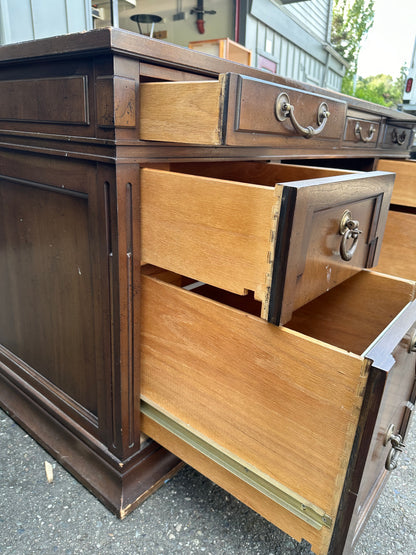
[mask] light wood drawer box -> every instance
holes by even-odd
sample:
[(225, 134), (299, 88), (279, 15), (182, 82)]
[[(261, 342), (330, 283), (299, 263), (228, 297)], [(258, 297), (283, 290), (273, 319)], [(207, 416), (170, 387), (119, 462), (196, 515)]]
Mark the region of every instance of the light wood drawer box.
[(380, 127), (380, 122), (376, 120), (374, 121), (353, 117), (347, 117), (344, 137), (344, 142), (345, 146), (354, 147), (365, 147), (374, 148), (377, 144)]
[(377, 267), (377, 271), (388, 274), (416, 280), (416, 214), (390, 210), (389, 212), (379, 260)]
[[(313, 135), (308, 142), (308, 148), (327, 148), (332, 143), (339, 145), (343, 131), (346, 111), (346, 103), (332, 98), (235, 74), (222, 74), (218, 81), (144, 83), (140, 85), (140, 116), (139, 137), (144, 140), (194, 144), (216, 145), (273, 146), (287, 146), (306, 145), (304, 135)], [(304, 129), (296, 130), (291, 117)], [(292, 115), (288, 115), (288, 104)]]
[(382, 148), (393, 149), (399, 151), (407, 151), (411, 145), (411, 142), (413, 138), (413, 133), (412, 129), (407, 128), (396, 125), (386, 125), (383, 139), (381, 145)]
[[(310, 542), (315, 554), (327, 553), (332, 538), (332, 553), (341, 554), (349, 526), (352, 534), (359, 528), (375, 499), (374, 492), (386, 478), (385, 461), (398, 453), (386, 435), (392, 424), (396, 434), (405, 435), (415, 397), (415, 352), (414, 337), (416, 314), (413, 283), (363, 271), (296, 312), (287, 327), (277, 327), (238, 308), (241, 298), (234, 295), (234, 308), (212, 300), (209, 286), (202, 287), (203, 296), (150, 276), (142, 276), (141, 375), (142, 420), (144, 432), (236, 496), (299, 541), (303, 538)], [(348, 525), (344, 514), (341, 530), (337, 518), (338, 510), (348, 512)]]
[(416, 160), (407, 160), (381, 159), (377, 163), (377, 170), (390, 172), (394, 172), (396, 174), (391, 203), (405, 207), (416, 208)]
[[(377, 261), (385, 225), (393, 182), (393, 175), (381, 172), (356, 173), (284, 164), (248, 163), (219, 163), (213, 164), (171, 164), (171, 171), (148, 168), (141, 169), (141, 264), (151, 264), (240, 295), (252, 291), (263, 306), (262, 317), (276, 324), (288, 322), (293, 311), (364, 268), (373, 266)], [(349, 239), (340, 233), (340, 223), (347, 210), (358, 223), (361, 233)]]

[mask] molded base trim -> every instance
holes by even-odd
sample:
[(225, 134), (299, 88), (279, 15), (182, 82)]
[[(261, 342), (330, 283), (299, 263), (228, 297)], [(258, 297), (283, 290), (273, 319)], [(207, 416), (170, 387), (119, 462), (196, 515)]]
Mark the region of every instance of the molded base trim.
[(108, 451), (103, 444), (101, 454), (95, 451), (33, 400), (3, 376), (0, 375), (0, 406), (66, 469), (110, 510), (120, 518), (124, 518), (170, 477), (176, 473), (185, 463), (153, 441), (130, 460), (125, 471), (121, 460), (119, 470), (105, 460)]

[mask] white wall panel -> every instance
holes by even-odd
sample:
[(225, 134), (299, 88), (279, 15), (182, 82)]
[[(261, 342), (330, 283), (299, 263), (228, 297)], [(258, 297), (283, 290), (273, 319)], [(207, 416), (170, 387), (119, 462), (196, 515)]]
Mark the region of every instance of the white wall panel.
[(281, 8), (285, 10), (303, 26), (307, 25), (307, 30), (322, 40), (327, 40), (327, 27), (331, 1), (329, 0), (309, 0), (309, 1), (284, 5), (286, 6)]
[(87, 30), (92, 28), (91, 9), (91, 0), (0, 0), (0, 44), (12, 43)]
[[(269, 58), (277, 63), (277, 73), (281, 76), (340, 91), (344, 66), (326, 50), (326, 41), (319, 42), (311, 37), (312, 48), (308, 49), (306, 40), (300, 41), (300, 45), (284, 36), (284, 32), (280, 33), (252, 15), (249, 15), (247, 20), (246, 35), (246, 47), (252, 50), (254, 57), (254, 63), (256, 63), (256, 54)], [(273, 45), (271, 50), (267, 50), (267, 41)], [(299, 9), (310, 2), (303, 2), (298, 5)], [(326, 4), (326, 0), (319, 0), (322, 7)], [(317, 45), (319, 45), (319, 57), (315, 56), (318, 51)]]

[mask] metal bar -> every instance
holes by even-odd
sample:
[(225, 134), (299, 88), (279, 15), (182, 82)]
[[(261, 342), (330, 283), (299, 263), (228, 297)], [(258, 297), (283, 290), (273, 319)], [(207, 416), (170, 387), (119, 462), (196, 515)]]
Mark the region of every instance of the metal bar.
[(176, 421), (142, 399), (141, 404), (141, 412), (174, 435), (240, 479), (319, 531), (324, 526), (332, 528), (332, 518), (324, 511), (281, 484), (258, 471), (253, 467), (249, 467), (236, 460), (231, 456), (211, 443), (198, 436), (187, 426)]

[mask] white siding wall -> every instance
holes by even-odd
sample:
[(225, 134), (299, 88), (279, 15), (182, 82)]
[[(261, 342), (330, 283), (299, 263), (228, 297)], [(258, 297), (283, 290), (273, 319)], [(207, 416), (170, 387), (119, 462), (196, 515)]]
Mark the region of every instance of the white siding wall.
[(308, 1), (284, 5), (281, 8), (286, 11), (303, 26), (307, 25), (308, 31), (323, 41), (327, 40), (328, 26), (328, 20), (332, 3), (332, 0), (308, 0)]
[(0, 44), (12, 43), (91, 29), (92, 24), (91, 13), (91, 0), (0, 0)]
[[(130, 19), (131, 15), (139, 13), (156, 14), (163, 18), (163, 21), (155, 25), (155, 31), (167, 31), (166, 41), (183, 46), (188, 46), (188, 42), (208, 40), (218, 38), (234, 38), (234, 4), (232, 0), (210, 0), (205, 3), (205, 10), (214, 10), (216, 14), (208, 14), (204, 15), (205, 26), (205, 33), (199, 34), (196, 24), (196, 15), (189, 12), (198, 5), (196, 0), (182, 0), (182, 9), (185, 13), (185, 19), (175, 21), (173, 17), (177, 10), (177, 0), (137, 0), (136, 7), (132, 7), (125, 3), (119, 3), (119, 27), (138, 33), (138, 25)], [(110, 9), (103, 4), (105, 20), (95, 22), (95, 27), (108, 26), (110, 19)], [(150, 25), (142, 24), (142, 30), (145, 34), (150, 31)]]
[[(327, 27), (330, 14), (331, 0), (312, 0), (283, 6), (270, 0), (253, 0), (251, 12), (248, 16), (246, 28), (246, 47), (252, 50), (254, 56), (253, 65), (257, 65), (258, 55), (277, 63), (277, 74), (293, 79), (339, 91), (341, 88), (344, 66), (327, 51)], [(315, 20), (316, 24), (306, 27), (306, 22), (312, 21), (312, 14), (315, 14)], [(316, 37), (318, 33), (322, 34), (320, 38)]]

